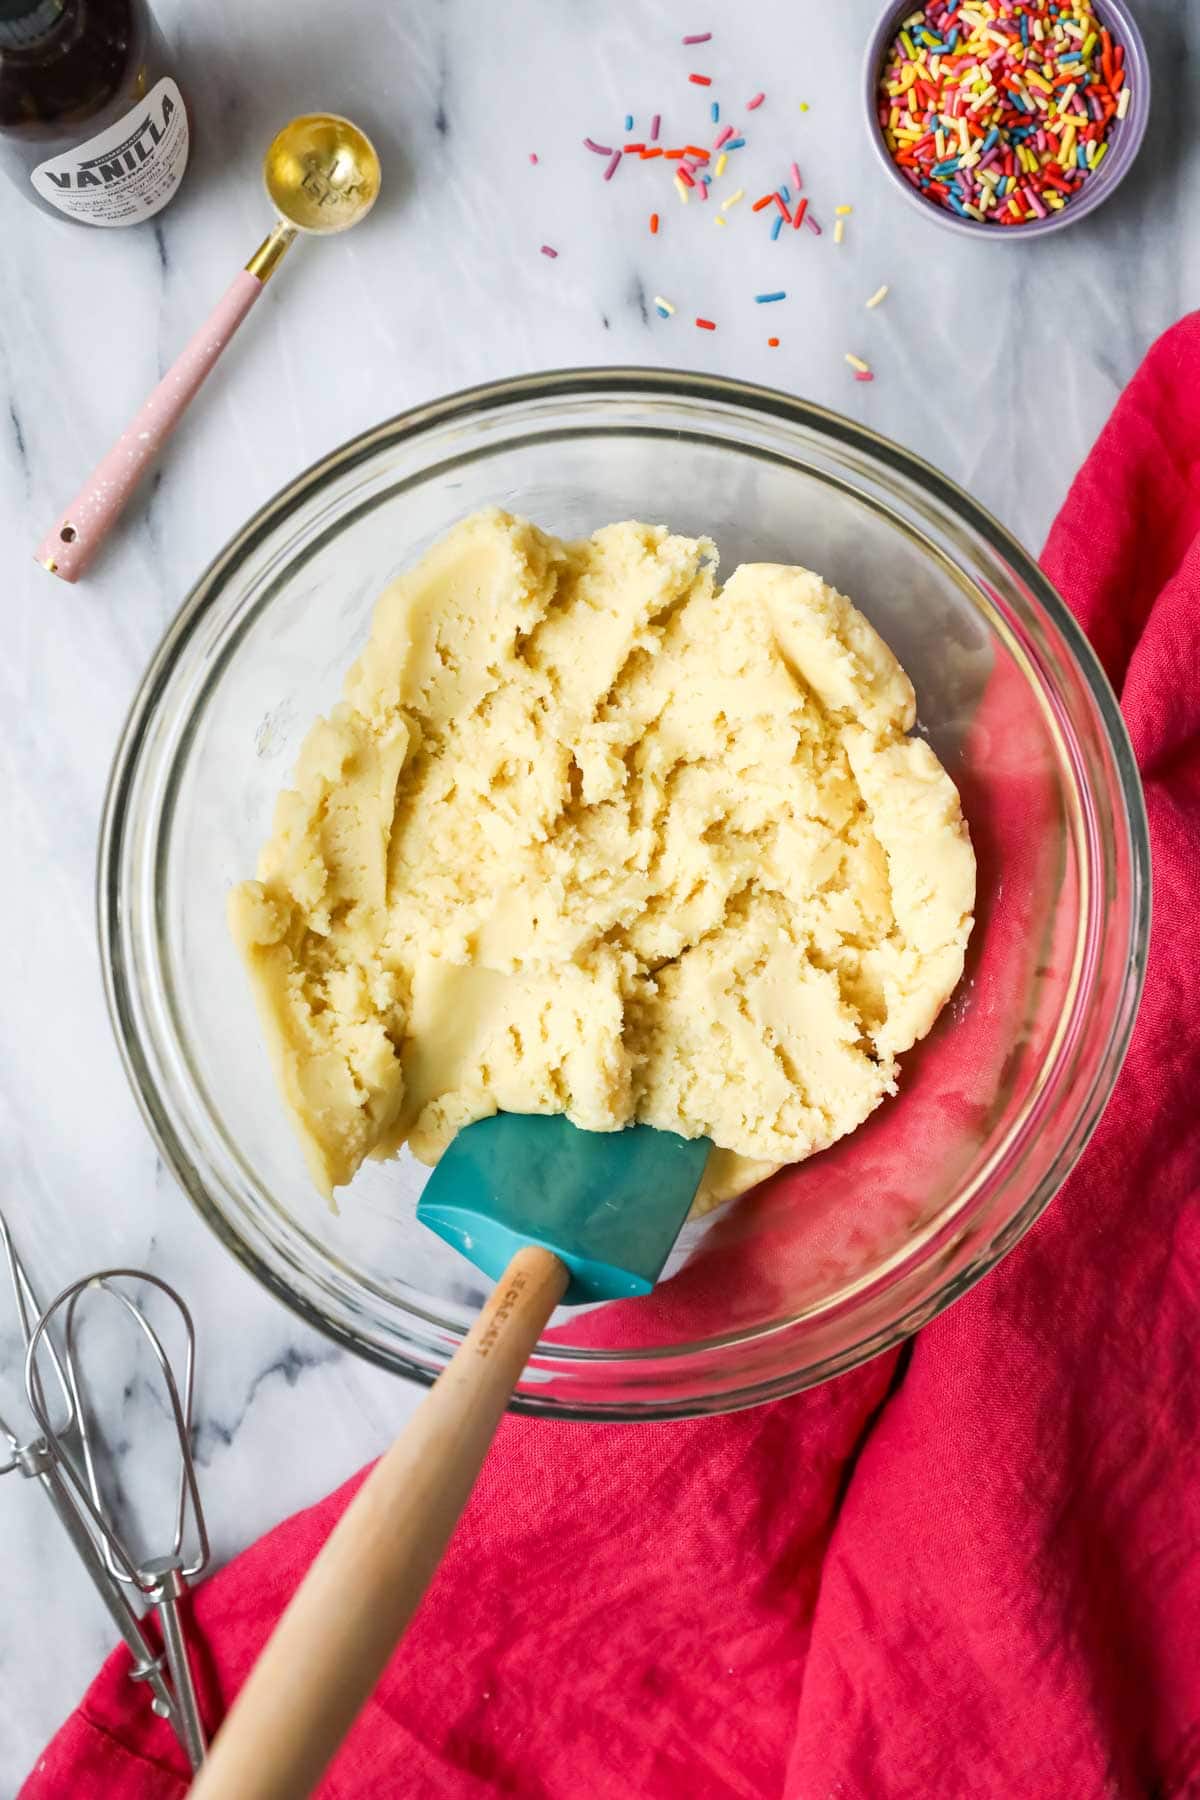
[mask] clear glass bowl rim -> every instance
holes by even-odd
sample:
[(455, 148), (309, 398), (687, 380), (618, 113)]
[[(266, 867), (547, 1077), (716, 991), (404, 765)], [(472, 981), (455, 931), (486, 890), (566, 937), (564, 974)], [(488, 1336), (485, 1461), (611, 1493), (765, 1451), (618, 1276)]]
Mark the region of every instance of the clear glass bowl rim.
[[(883, 464), (953, 513), (1017, 573), (1053, 626), (1088, 690), (1102, 725), (1123, 801), (1131, 892), (1126, 971), (1095, 1077), (1049, 1170), (973, 1259), (887, 1328), (857, 1341), (850, 1350), (778, 1377), (719, 1392), (708, 1401), (590, 1405), (515, 1395), (509, 1410), (565, 1420), (639, 1421), (703, 1416), (763, 1403), (823, 1382), (905, 1341), (972, 1287), (1012, 1250), (1050, 1203), (1085, 1148), (1115, 1084), (1132, 1033), (1145, 976), (1150, 926), (1150, 850), (1141, 782), (1118, 702), (1092, 648), (1054, 587), (1019, 541), (967, 492), (915, 453), (846, 417), (784, 392), (736, 379), (681, 370), (616, 365), (536, 372), (475, 385), (409, 409), (357, 435), (306, 468), (256, 511), (199, 576), (159, 643), (133, 697), (113, 758), (102, 814), (97, 853), (97, 923), (104, 992), (117, 1048), (139, 1110), (156, 1146), (184, 1193), (218, 1239), (258, 1282), (303, 1320), (358, 1356), (428, 1385), (437, 1372), (365, 1341), (298, 1292), (244, 1240), (188, 1167), (167, 1108), (150, 1075), (136, 1031), (121, 937), (121, 875), (135, 775), (160, 697), (193, 636), (240, 562), (326, 482), (388, 447), (432, 430), (540, 399), (662, 399), (750, 411), (811, 430)], [(613, 1352), (612, 1362), (693, 1355), (699, 1344)]]

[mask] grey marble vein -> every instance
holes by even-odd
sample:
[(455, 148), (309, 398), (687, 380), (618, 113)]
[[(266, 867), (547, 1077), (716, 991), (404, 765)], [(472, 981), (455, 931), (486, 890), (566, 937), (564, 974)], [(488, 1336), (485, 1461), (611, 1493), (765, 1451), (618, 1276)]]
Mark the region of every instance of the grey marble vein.
[[(911, 217), (871, 165), (858, 110), (859, 59), (877, 0), (729, 8), (698, 19), (694, 0), (584, 7), (553, 0), (452, 0), (404, 9), (369, 0), (158, 2), (196, 123), (192, 170), (178, 201), (148, 231), (92, 232), (44, 218), (0, 184), (0, 576), (6, 637), (0, 668), (0, 795), (6, 878), (0, 885), (0, 1173), (3, 1203), (43, 1292), (106, 1262), (144, 1263), (185, 1292), (197, 1319), (197, 1450), (218, 1564), (289, 1512), (317, 1499), (385, 1445), (415, 1400), (412, 1390), (310, 1334), (223, 1254), (160, 1166), (120, 1072), (103, 1005), (92, 924), (94, 847), (109, 758), (141, 670), (188, 587), (231, 532), (298, 470), (350, 435), (439, 392), (538, 367), (629, 361), (710, 370), (776, 385), (853, 415), (940, 465), (1036, 548), (1073, 474), (1150, 341), (1200, 297), (1200, 10), (1192, 0), (1136, 0), (1154, 61), (1155, 103), (1143, 156), (1120, 194), (1091, 221), (1039, 245), (963, 243)], [(280, 122), (315, 105), (361, 117), (384, 156), (385, 194), (372, 220), (345, 241), (298, 246), (231, 348), (91, 579), (75, 590), (57, 585), (31, 561), (37, 539), (266, 231), (270, 216), (257, 173), (262, 150)], [(16, 1478), (0, 1487), (0, 1796), (9, 1796), (110, 1645), (108, 1629), (40, 1496)], [(854, 204), (846, 243), (770, 244), (744, 206), (717, 230), (714, 207), (682, 209), (653, 165), (624, 164), (609, 184), (580, 138), (622, 141), (624, 112), (663, 114), (665, 138), (707, 130), (707, 92), (689, 87), (680, 36), (700, 25), (716, 33), (704, 52), (729, 119), (758, 87), (768, 90), (743, 164), (747, 185), (796, 156), (815, 205)], [(166, 1490), (158, 1407), (137, 1380), (120, 1408), (119, 1477), (154, 1506)], [(855, 385), (841, 358), (849, 348), (869, 357), (878, 379)], [(10, 1393), (14, 1337), (0, 1322), (0, 1384)], [(757, 309), (751, 294), (780, 285), (789, 302)], [(886, 280), (888, 301), (868, 314), (864, 299)], [(678, 305), (669, 321), (652, 308), (656, 292)], [(718, 320), (716, 334), (694, 329), (696, 313)]]

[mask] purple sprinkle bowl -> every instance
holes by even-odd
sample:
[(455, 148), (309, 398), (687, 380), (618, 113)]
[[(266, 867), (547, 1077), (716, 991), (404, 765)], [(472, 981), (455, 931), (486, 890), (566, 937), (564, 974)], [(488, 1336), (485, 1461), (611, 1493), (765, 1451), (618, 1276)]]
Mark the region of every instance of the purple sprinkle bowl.
[(1089, 176), (1078, 194), (1061, 209), (1047, 217), (1004, 228), (965, 218), (928, 199), (909, 183), (892, 159), (883, 140), (877, 116), (877, 97), (880, 76), (888, 51), (902, 21), (916, 10), (920, 0), (889, 0), (869, 40), (863, 67), (863, 91), (869, 135), (877, 158), (896, 190), (928, 219), (958, 234), (1003, 241), (1023, 240), (1059, 231), (1088, 215), (1110, 197), (1133, 164), (1144, 137), (1150, 106), (1150, 71), (1145, 45), (1126, 0), (1098, 0), (1095, 9), (1099, 22), (1110, 30), (1114, 43), (1124, 45), (1126, 80), (1132, 94), (1126, 118), (1112, 121), (1107, 140), (1110, 147), (1098, 170)]

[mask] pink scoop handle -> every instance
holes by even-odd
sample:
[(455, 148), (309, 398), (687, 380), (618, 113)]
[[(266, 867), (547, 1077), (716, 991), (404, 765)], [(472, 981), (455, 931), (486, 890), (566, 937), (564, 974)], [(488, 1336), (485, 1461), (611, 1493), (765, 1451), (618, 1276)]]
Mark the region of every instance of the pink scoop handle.
[(120, 515), (149, 464), (169, 436), (243, 319), (263, 292), (263, 282), (244, 269), (236, 277), (204, 326), (197, 332), (40, 545), (36, 553), (39, 563), (63, 580), (72, 584), (84, 573)]

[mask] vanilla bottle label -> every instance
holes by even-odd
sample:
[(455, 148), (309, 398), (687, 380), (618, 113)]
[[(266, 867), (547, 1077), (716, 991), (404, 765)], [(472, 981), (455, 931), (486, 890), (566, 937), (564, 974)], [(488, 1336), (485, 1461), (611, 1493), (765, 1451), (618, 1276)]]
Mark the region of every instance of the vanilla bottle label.
[(170, 201), (186, 169), (189, 145), (187, 114), (177, 84), (165, 76), (119, 121), (87, 141), (42, 162), (32, 170), (30, 178), (37, 193), (57, 209), (73, 218), (101, 227), (127, 226), (152, 217)]

